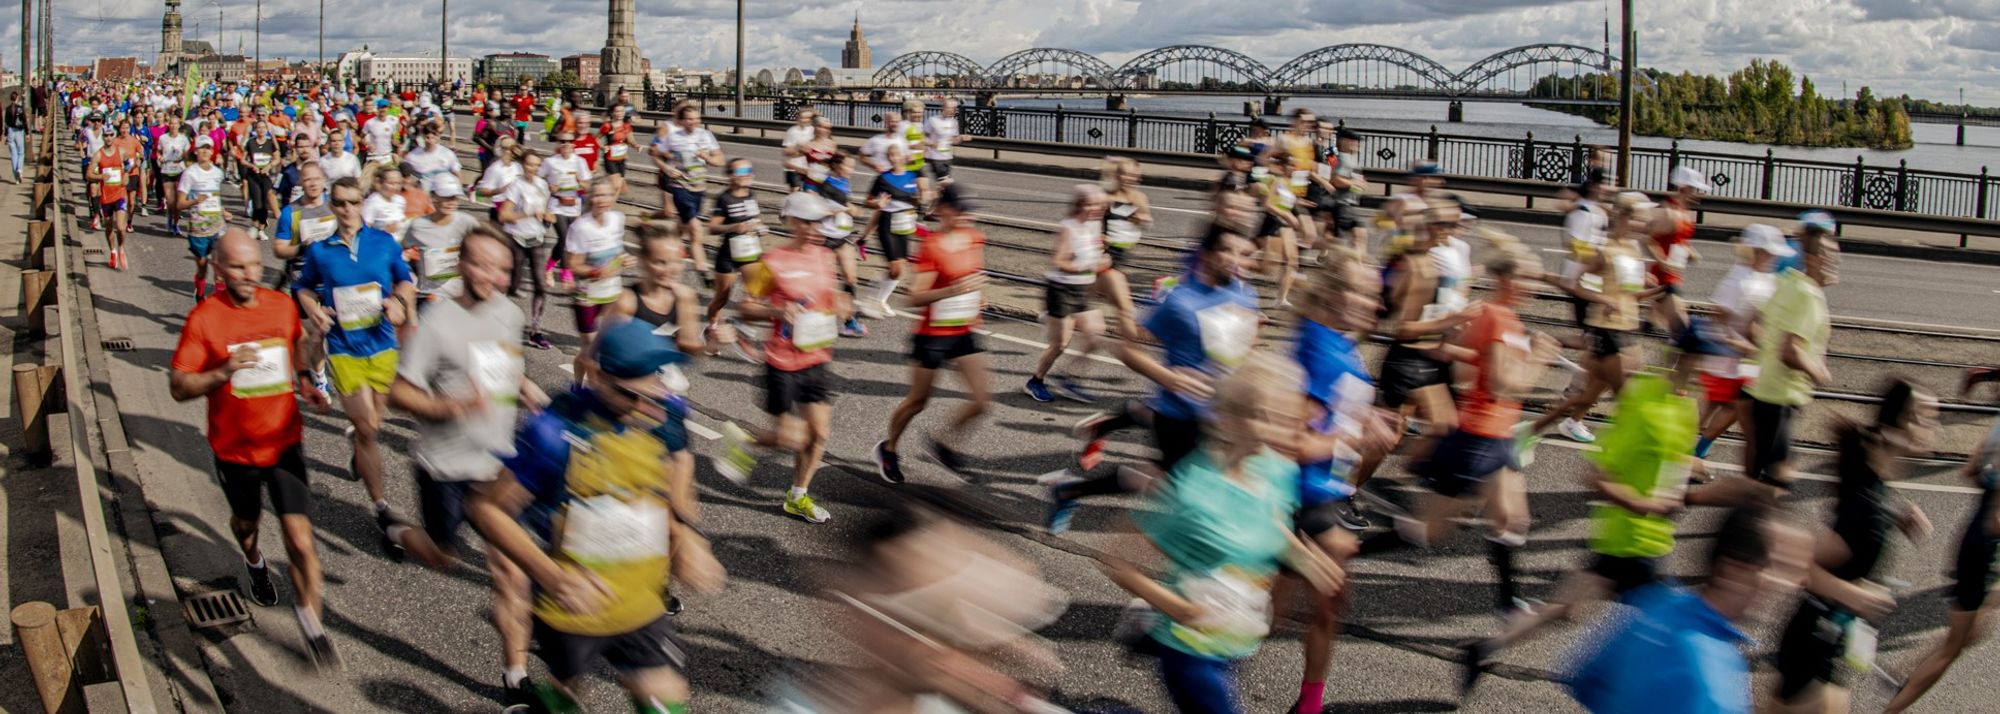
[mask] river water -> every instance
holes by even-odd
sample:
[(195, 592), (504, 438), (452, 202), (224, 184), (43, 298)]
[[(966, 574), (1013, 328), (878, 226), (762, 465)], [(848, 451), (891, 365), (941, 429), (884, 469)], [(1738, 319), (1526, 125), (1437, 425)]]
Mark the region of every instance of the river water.
[[(1577, 116), (1517, 104), (1465, 102), (1463, 124), (1446, 122), (1448, 103), (1439, 101), (1294, 97), (1285, 102), (1286, 113), (1297, 107), (1310, 107), (1323, 118), (1345, 120), (1348, 125), (1362, 130), (1427, 131), (1434, 125), (1443, 134), (1519, 139), (1532, 130), (1538, 141), (1567, 141), (1580, 135), (1584, 142), (1616, 145), (1617, 130)], [(1850, 163), (1858, 156), (1871, 166), (1907, 160), (1911, 168), (1976, 174), (1986, 165), (2000, 172), (2000, 127), (1967, 127), (1967, 146), (1955, 146), (1957, 126), (1942, 124), (1912, 124), (1914, 148), (1898, 151), (1845, 148), (1804, 148), (1730, 142), (1683, 140), (1680, 146), (1685, 150), (1761, 156), (1768, 148), (1779, 157)], [(1132, 97), (1127, 104), (1138, 113), (1196, 117), (1241, 118), (1245, 101), (1257, 101), (1259, 97), (1202, 96), (1198, 97)], [(1103, 109), (1095, 98), (1039, 99), (1000, 97), (998, 102), (1001, 107), (1051, 109), (1059, 103), (1070, 109), (1094, 111)], [(1634, 136), (1635, 146), (1667, 148), (1672, 142), (1669, 138)]]

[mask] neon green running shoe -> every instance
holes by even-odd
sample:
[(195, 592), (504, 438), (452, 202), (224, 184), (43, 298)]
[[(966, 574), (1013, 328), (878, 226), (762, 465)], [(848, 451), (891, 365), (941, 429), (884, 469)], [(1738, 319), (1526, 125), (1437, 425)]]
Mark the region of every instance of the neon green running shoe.
[(794, 498), (788, 496), (784, 504), (784, 512), (810, 523), (823, 523), (830, 519), (830, 513), (817, 505), (809, 495), (801, 495)]
[(751, 438), (749, 434), (733, 423), (723, 425), (722, 431), (724, 451), (721, 457), (714, 462), (718, 471), (726, 478), (738, 485), (744, 485), (757, 465), (758, 459), (749, 449)]

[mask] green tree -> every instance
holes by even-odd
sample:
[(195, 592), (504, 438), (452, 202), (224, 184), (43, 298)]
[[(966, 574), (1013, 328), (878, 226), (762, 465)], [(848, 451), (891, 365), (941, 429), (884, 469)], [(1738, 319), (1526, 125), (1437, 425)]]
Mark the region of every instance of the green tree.
[(559, 70), (545, 76), (540, 85), (550, 89), (571, 89), (581, 87), (580, 78), (574, 73), (567, 71)]

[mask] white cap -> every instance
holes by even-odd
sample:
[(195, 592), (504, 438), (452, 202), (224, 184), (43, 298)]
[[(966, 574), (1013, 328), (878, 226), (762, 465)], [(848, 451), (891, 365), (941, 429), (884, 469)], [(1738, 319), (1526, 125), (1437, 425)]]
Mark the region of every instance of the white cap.
[(429, 193), (437, 198), (462, 198), (464, 194), (462, 184), (459, 178), (449, 173), (443, 173), (430, 179)]
[(1645, 193), (1638, 191), (1626, 191), (1618, 194), (1615, 199), (1614, 204), (1629, 211), (1644, 211), (1656, 208), (1657, 204), (1650, 199)]
[(1687, 187), (1703, 192), (1713, 191), (1713, 187), (1706, 178), (1697, 170), (1690, 166), (1683, 165), (1675, 168), (1671, 174), (1670, 185), (1675, 188)]
[(193, 142), (193, 146), (198, 147), (205, 147), (214, 148), (214, 142), (212, 138), (205, 134), (197, 136)]
[(1780, 230), (1767, 224), (1750, 224), (1743, 229), (1739, 241), (1744, 246), (1782, 258), (1793, 256), (1796, 252), (1788, 243)]
[(834, 213), (829, 201), (811, 192), (794, 192), (786, 198), (782, 208), (782, 215), (786, 218), (794, 218), (809, 222), (818, 221)]

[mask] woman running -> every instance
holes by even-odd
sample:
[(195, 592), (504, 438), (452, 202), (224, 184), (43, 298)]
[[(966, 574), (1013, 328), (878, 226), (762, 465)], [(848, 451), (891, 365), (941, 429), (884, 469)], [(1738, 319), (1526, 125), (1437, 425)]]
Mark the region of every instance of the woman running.
[[(858, 277), (859, 249), (851, 200), (851, 178), (855, 162), (850, 155), (836, 151), (825, 160), (825, 167), (815, 167), (805, 178), (806, 188), (826, 199), (834, 212), (833, 216), (822, 223), (820, 230), (825, 246), (835, 253), (843, 291), (852, 298), (858, 296)], [(869, 332), (857, 314), (848, 318), (841, 327), (841, 337), (864, 338)]]
[(714, 293), (706, 308), (705, 322), (710, 325), (718, 324), (723, 310), (731, 303), (732, 291), (737, 282), (740, 268), (758, 262), (762, 257), (765, 226), (760, 215), (760, 209), (752, 189), (754, 175), (751, 160), (737, 157), (728, 163), (729, 183), (726, 189), (717, 193), (708, 228), (710, 232), (724, 237), (716, 247), (713, 262), (715, 277)]
[[(1571, 285), (1573, 292), (1585, 301), (1586, 381), (1582, 389), (1540, 417), (1524, 430), (1523, 453), (1531, 452), (1541, 432), (1560, 421), (1567, 426), (1572, 418), (1581, 420), (1604, 394), (1616, 394), (1623, 386), (1626, 376), (1644, 365), (1644, 357), (1634, 337), (1640, 326), (1640, 303), (1662, 291), (1649, 283), (1642, 238), (1656, 206), (1641, 193), (1629, 192), (1618, 195), (1609, 212), (1610, 235), (1604, 244), (1595, 248), (1583, 262), (1583, 268)], [(1588, 442), (1595, 439), (1580, 439), (1566, 430), (1573, 440)], [(1533, 459), (1523, 457), (1523, 468)]]
[(192, 128), (182, 123), (161, 137), (156, 147), (168, 229), (171, 234), (179, 235), (181, 212), (179, 205), (178, 181), (189, 161), (192, 144)]
[(1992, 611), (1990, 595), (1996, 583), (2000, 583), (2000, 463), (2000, 424), (1997, 424), (1967, 463), (1964, 473), (1979, 488), (1978, 500), (1959, 540), (1947, 615), (1947, 630), (1944, 638), (1927, 653), (1884, 710), (1884, 714), (1899, 714), (1924, 696), (1966, 651), (1980, 642), (1990, 632)]
[(1756, 362), (1742, 357), (1756, 351), (1754, 328), (1762, 307), (1776, 291), (1775, 268), (1779, 259), (1796, 254), (1776, 228), (1755, 223), (1744, 230), (1738, 248), (1743, 257), (1720, 282), (1710, 299), (1714, 306), (1713, 312), (1695, 321), (1693, 329), (1698, 330), (1702, 341), (1715, 346), (1702, 360), (1700, 378), (1704, 393), (1701, 433), (1693, 455), (1706, 460), (1712, 446), (1734, 423), (1748, 423), (1747, 404), (1741, 403), (1742, 389), (1756, 376)]
[(1097, 290), (1113, 305), (1121, 334), (1130, 340), (1136, 333), (1136, 312), (1131, 294), (1129, 280), (1122, 267), (1127, 252), (1137, 247), (1141, 240), (1143, 230), (1152, 224), (1149, 200), (1141, 188), (1142, 173), (1137, 161), (1123, 157), (1112, 157), (1107, 159), (1100, 176), (1108, 203), (1103, 228), (1107, 252), (1111, 259), (1111, 266), (1098, 274)]
[(539, 175), (542, 157), (534, 152), (520, 155), (520, 171), (495, 197), (495, 212), (510, 238), (515, 256), (508, 291), (509, 297), (518, 297), (520, 284), (524, 281), (531, 286), (532, 295), (528, 343), (539, 349), (550, 349), (552, 345), (540, 327), (547, 297), (547, 284), (537, 275), (546, 258), (549, 227), (555, 219), (550, 209), (550, 187)]
[[(622, 270), (634, 262), (624, 247), (625, 229), (624, 214), (617, 209), (616, 185), (607, 177), (600, 177), (589, 184), (587, 209), (570, 221), (564, 240), (567, 266), (582, 282), (573, 306), (576, 327), (581, 344), (589, 344), (598, 330), (600, 313), (606, 306), (616, 302), (624, 291)], [(580, 350), (574, 374), (581, 378), (590, 363), (582, 358)]]
[(1298, 265), (1298, 236), (1300, 217), (1295, 211), (1297, 197), (1288, 183), (1292, 165), (1290, 154), (1274, 153), (1269, 156), (1271, 170), (1254, 185), (1252, 190), (1261, 202), (1265, 214), (1256, 239), (1263, 257), (1264, 272), (1267, 276), (1275, 269), (1278, 275), (1277, 282), (1276, 307), (1281, 310), (1291, 310), (1290, 295)]
[[(1101, 313), (1089, 304), (1089, 290), (1097, 281), (1098, 274), (1110, 266), (1110, 259), (1104, 252), (1102, 229), (1107, 200), (1104, 190), (1093, 184), (1082, 184), (1075, 187), (1069, 215), (1059, 223), (1052, 256), (1052, 268), (1047, 274), (1044, 322), (1047, 327), (1045, 341), (1047, 346), (1040, 355), (1035, 372), (1024, 386), (1025, 393), (1038, 402), (1051, 402), (1055, 398), (1045, 380), (1065, 355), (1073, 335), (1082, 342), (1077, 354), (1069, 358), (1087, 364), (1098, 348), (1103, 325)], [(1084, 404), (1094, 403), (1095, 399), (1069, 376), (1057, 378), (1056, 388), (1065, 397)]]
[(870, 220), (883, 256), (888, 263), (886, 276), (876, 282), (874, 293), (856, 304), (858, 310), (875, 319), (886, 319), (894, 313), (888, 302), (903, 274), (909, 253), (909, 242), (917, 234), (921, 217), (919, 206), (926, 201), (927, 181), (915, 168), (909, 152), (899, 144), (891, 144), (886, 154), (891, 166), (890, 170), (879, 174), (870, 189), (868, 203), (876, 211)]
[(955, 413), (949, 425), (928, 440), (930, 452), (942, 467), (966, 479), (965, 460), (956, 446), (965, 442), (975, 421), (986, 413), (991, 401), (986, 357), (973, 331), (979, 321), (983, 304), (982, 291), (989, 280), (983, 269), (984, 234), (976, 227), (970, 203), (954, 188), (944, 190), (933, 208), (941, 222), (940, 232), (923, 242), (915, 259), (916, 273), (906, 302), (911, 309), (923, 311), (912, 339), (910, 390), (892, 414), (885, 439), (876, 445), (874, 453), (880, 476), (892, 485), (904, 482), (898, 448), (901, 437), (914, 418), (927, 407), (938, 370), (950, 362), (964, 379), (971, 399)]

